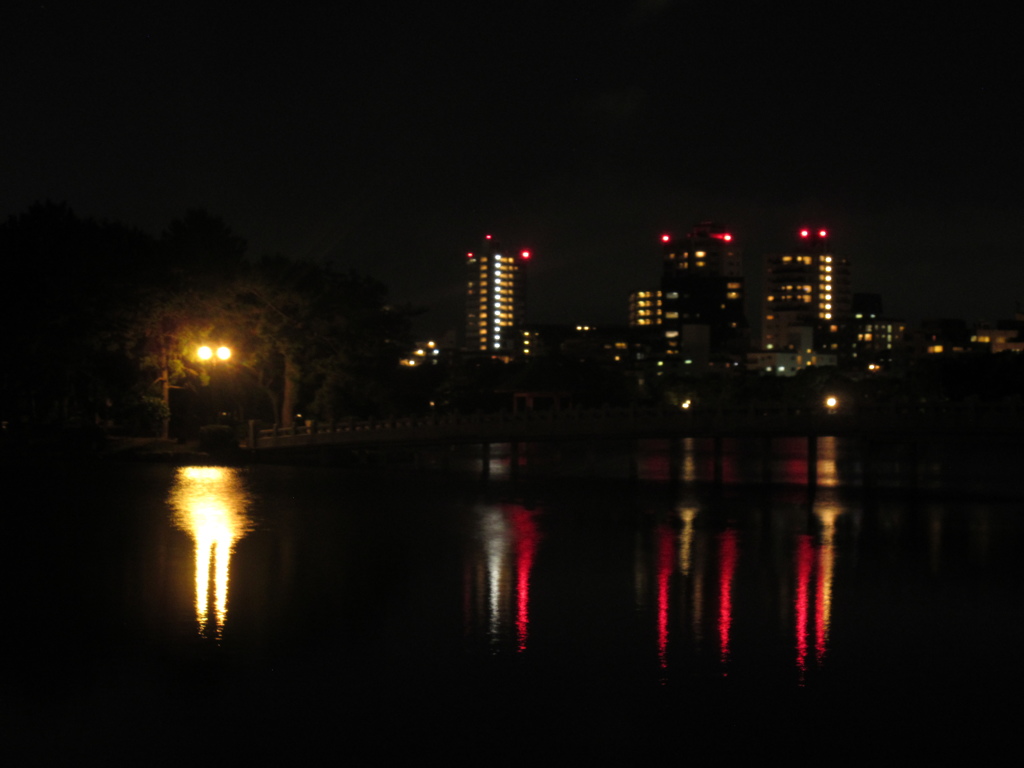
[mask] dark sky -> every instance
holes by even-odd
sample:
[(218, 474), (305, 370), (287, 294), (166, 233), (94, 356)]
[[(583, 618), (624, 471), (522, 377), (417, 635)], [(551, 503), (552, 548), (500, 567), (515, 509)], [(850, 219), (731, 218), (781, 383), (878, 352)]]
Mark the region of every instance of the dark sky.
[(462, 260), (486, 232), (535, 252), (531, 282), (531, 320), (622, 324), (628, 291), (657, 283), (661, 231), (682, 232), (701, 219), (723, 220), (736, 232), (753, 288), (759, 285), (763, 252), (784, 247), (800, 224), (826, 225), (853, 266), (855, 290), (882, 292), (888, 313), (910, 318), (960, 315), (970, 320), (1009, 315), (1024, 294), (1021, 87), (1012, 20), (977, 6), (944, 11), (931, 4), (898, 11), (881, 5), (816, 3), (811, 11), (779, 11), (780, 3), (588, 2), (342, 3), (323, 8), (294, 3), (271, 8), (185, 0), (153, 11), (147, 4), (7, 3), (0, 26), (0, 216), (20, 213), (36, 200), (65, 201), (81, 215), (118, 220), (156, 234), (189, 207), (205, 207), (249, 240), (251, 251), (330, 259), (383, 279), (397, 299), (429, 307), (423, 330), (435, 333), (455, 324), (462, 306)]

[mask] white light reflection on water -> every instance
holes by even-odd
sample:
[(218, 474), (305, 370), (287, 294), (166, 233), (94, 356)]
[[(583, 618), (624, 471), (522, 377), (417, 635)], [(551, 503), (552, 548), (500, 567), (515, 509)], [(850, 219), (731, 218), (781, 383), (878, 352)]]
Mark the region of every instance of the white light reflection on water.
[(193, 538), (195, 546), (195, 609), (199, 635), (207, 636), (211, 630), (216, 638), (221, 638), (227, 615), (230, 559), (235, 543), (251, 529), (252, 524), (246, 512), (250, 499), (240, 470), (235, 468), (206, 466), (179, 467), (168, 501), (174, 511), (174, 523)]
[(518, 652), (525, 652), (529, 636), (531, 575), (542, 536), (536, 520), (536, 513), (515, 503), (481, 509), (478, 524), (481, 551), (472, 558), (477, 564), (467, 572), (464, 603), (467, 624), (473, 624), (474, 604), (478, 607), (481, 599), (485, 601), (487, 634), (492, 650), (497, 651), (502, 647), (514, 624), (515, 647)]

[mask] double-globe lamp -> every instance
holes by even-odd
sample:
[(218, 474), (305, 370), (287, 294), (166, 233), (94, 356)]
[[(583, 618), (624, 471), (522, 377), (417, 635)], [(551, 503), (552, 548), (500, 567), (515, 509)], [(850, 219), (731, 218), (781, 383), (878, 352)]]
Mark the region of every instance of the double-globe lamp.
[(211, 347), (204, 345), (199, 348), (197, 353), (199, 358), (202, 360), (211, 360), (215, 354), (217, 358), (221, 360), (228, 360), (231, 356), (231, 351), (228, 347), (222, 346), (218, 347), (215, 352)]

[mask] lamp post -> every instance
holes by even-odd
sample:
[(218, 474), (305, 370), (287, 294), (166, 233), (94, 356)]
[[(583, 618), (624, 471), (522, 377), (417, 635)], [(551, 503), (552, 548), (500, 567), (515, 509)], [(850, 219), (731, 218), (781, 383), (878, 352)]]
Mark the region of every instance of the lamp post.
[(215, 348), (209, 345), (203, 345), (197, 348), (196, 353), (197, 358), (203, 362), (211, 362), (215, 364), (219, 362), (227, 362), (232, 356), (232, 349), (224, 345), (220, 345)]

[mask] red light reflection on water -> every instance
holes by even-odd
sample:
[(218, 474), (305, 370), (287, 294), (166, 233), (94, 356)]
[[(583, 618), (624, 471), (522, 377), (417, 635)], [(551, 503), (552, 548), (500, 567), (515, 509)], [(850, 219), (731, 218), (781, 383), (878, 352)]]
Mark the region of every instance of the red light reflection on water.
[(719, 617), (718, 624), (720, 648), (720, 659), (723, 665), (728, 662), (730, 650), (730, 637), (732, 621), (732, 588), (738, 554), (737, 546), (736, 533), (733, 529), (728, 529), (719, 535), (720, 580), (719, 585)]
[(672, 530), (668, 525), (660, 524), (656, 532), (657, 554), (657, 632), (658, 654), (659, 663), (662, 669), (667, 668), (667, 656), (669, 633), (669, 613), (670, 585), (674, 562), (674, 538)]
[(806, 671), (808, 646), (807, 641), (807, 630), (809, 607), (810, 582), (813, 568), (814, 558), (813, 548), (810, 536), (805, 534), (797, 536), (797, 546), (795, 555), (796, 585), (794, 603), (795, 615), (796, 662), (800, 675), (801, 685)]
[(529, 600), (530, 578), (540, 539), (540, 533), (535, 520), (535, 513), (520, 507), (514, 507), (510, 514), (510, 521), (515, 534), (516, 560), (516, 618), (517, 650), (521, 652), (526, 650), (529, 625)]

